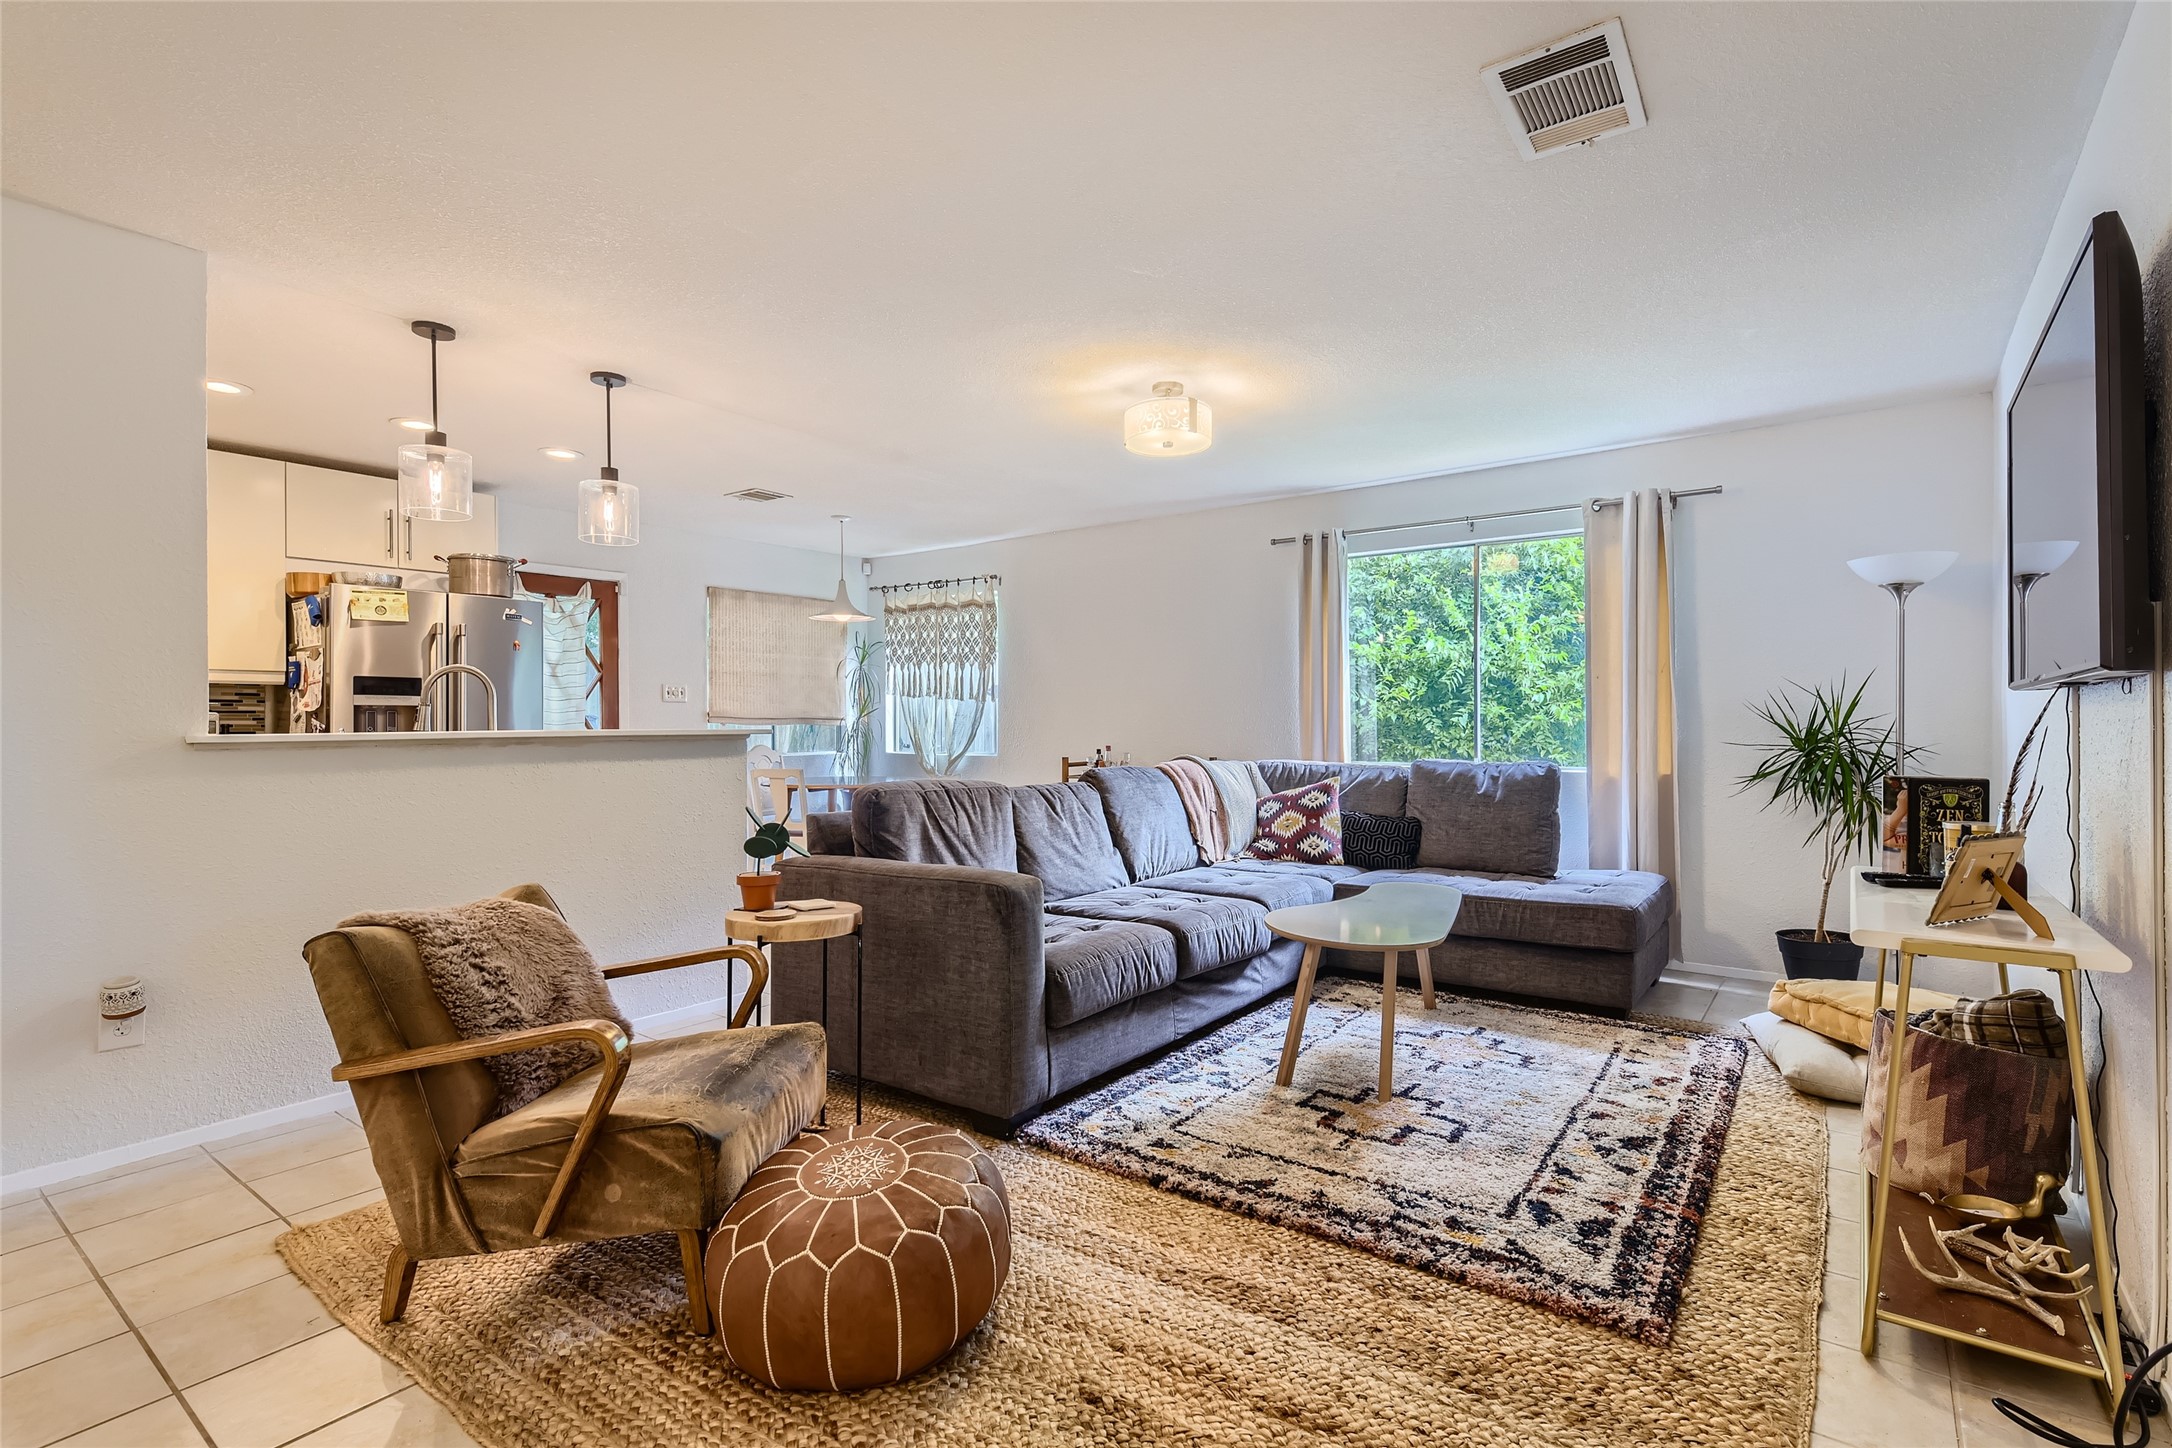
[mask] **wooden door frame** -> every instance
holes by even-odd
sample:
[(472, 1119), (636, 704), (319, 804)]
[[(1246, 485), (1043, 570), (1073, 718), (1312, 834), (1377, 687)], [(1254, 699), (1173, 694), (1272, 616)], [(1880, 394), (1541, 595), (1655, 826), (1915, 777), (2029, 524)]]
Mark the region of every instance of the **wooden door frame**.
[(603, 730), (620, 729), (620, 644), (621, 582), (613, 580), (523, 568), (519, 572), (520, 584), (528, 592), (549, 597), (575, 595), (584, 587), (590, 588), (600, 622), (599, 682), (598, 687)]

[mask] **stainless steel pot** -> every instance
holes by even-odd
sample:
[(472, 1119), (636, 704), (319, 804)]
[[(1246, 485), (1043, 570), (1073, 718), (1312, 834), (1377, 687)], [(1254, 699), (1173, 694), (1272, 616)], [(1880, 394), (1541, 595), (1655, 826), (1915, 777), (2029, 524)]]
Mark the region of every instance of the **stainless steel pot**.
[(435, 555), (437, 561), (445, 564), (448, 576), (448, 591), (453, 593), (510, 597), (514, 594), (517, 582), (516, 570), (530, 561), (524, 558), (474, 553), (456, 553), (452, 555)]

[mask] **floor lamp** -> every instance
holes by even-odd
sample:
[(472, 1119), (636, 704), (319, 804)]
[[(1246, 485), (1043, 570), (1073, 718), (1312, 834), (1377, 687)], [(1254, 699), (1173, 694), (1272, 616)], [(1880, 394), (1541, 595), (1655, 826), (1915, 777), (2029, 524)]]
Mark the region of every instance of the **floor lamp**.
[(1905, 777), (1907, 767), (1905, 733), (1906, 663), (1906, 635), (1905, 608), (1910, 593), (1949, 570), (1959, 555), (1951, 551), (1920, 551), (1873, 556), (1849, 560), (1849, 566), (1859, 577), (1887, 590), (1896, 601), (1896, 673), (1895, 774)]
[(2019, 616), (2016, 625), (2016, 662), (2014, 682), (2025, 683), (2031, 678), (2028, 662), (2028, 614), (2029, 594), (2038, 583), (2061, 566), (2078, 550), (2079, 542), (2074, 539), (2013, 544), (2012, 553), (2012, 583), (2017, 595)]

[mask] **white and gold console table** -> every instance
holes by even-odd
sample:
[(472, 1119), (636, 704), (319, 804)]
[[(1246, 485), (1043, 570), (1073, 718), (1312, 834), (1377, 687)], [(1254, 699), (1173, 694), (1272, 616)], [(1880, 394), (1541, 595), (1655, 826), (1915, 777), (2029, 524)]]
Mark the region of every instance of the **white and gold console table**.
[[(1883, 1007), (1888, 956), (1898, 957), (1892, 1061), (1899, 1061), (1900, 1033), (1906, 1029), (1914, 963), (1922, 955), (1996, 965), (2000, 990), (2006, 990), (2009, 964), (2051, 969), (2058, 977), (2093, 1248), (2095, 1315), (2079, 1300), (2044, 1304), (2058, 1311), (2066, 1327), (2064, 1336), (1992, 1299), (1941, 1289), (1907, 1270), (1898, 1239), (1904, 1227), (1949, 1229), (1974, 1220), (1911, 1193), (1884, 1185), (1890, 1174), (1899, 1093), (1887, 1090), (1878, 1169), (1865, 1174), (1862, 1352), (1873, 1354), (1881, 1320), (2093, 1378), (2111, 1403), (2125, 1387), (2118, 1343), (2114, 1270), (2081, 1040), (2077, 972), (2121, 973), (2132, 969), (2130, 958), (2056, 901), (2034, 902), (2050, 935), (2040, 937), (2019, 914), (2002, 912), (1985, 919), (1936, 927), (1926, 923), (1936, 890), (1890, 889), (1869, 883), (1859, 872), (1852, 878), (1850, 932), (1853, 941), (1878, 952), (1879, 973), (1873, 1009)], [(2049, 1216), (2010, 1224), (2021, 1234), (2058, 1241), (2057, 1221)], [(1901, 1269), (1882, 1277), (1887, 1260), (1900, 1260)]]

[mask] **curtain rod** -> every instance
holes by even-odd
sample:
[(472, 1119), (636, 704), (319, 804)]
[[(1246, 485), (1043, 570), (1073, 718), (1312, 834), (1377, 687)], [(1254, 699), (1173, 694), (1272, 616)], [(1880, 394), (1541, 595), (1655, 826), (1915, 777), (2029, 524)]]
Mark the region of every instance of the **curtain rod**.
[[(1356, 537), (1376, 534), (1499, 520), (1585, 510), (1596, 512), (1621, 505), (1617, 498), (1593, 498), (1583, 503), (1485, 513), (1396, 525), (1389, 525), (1347, 530), (1345, 537)], [(1663, 495), (1670, 505), (1682, 499), (1723, 493), (1722, 484), (1708, 487), (1676, 491), (1664, 491)], [(1305, 535), (1290, 535), (1269, 539), (1272, 547), (1300, 542)]]
[(880, 593), (949, 587), (960, 584), (976, 584), (984, 582), (1000, 586), (1002, 576), (995, 574), (988, 574), (962, 578), (939, 579), (903, 584), (876, 586), (873, 591)]

